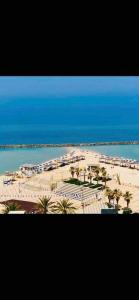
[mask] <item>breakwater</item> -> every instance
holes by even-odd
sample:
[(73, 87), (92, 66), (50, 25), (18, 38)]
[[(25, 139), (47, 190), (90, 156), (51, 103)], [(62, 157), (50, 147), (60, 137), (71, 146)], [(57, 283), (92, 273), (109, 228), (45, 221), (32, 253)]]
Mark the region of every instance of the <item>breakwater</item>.
[(37, 148), (54, 147), (84, 147), (93, 146), (116, 145), (138, 145), (139, 143), (139, 141), (122, 141), (118, 142), (102, 142), (84, 143), (74, 143), (56, 144), (12, 144), (0, 145), (0, 149), (6, 149), (29, 148)]

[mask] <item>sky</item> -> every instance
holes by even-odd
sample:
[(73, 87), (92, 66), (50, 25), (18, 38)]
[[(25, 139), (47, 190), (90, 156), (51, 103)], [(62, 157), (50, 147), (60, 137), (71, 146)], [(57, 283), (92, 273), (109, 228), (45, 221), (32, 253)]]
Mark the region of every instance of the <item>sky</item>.
[(110, 77), (106, 76), (102, 77), (84, 76), (38, 76), (8, 76), (2, 77), (1, 75), (0, 80), (0, 100), (5, 98), (12, 97), (19, 97), (23, 98), (28, 97), (41, 97), (45, 98), (50, 97), (69, 97), (73, 96), (77, 97), (84, 96), (112, 96), (116, 95), (127, 96), (139, 96), (139, 77), (133, 76), (126, 77), (118, 76)]

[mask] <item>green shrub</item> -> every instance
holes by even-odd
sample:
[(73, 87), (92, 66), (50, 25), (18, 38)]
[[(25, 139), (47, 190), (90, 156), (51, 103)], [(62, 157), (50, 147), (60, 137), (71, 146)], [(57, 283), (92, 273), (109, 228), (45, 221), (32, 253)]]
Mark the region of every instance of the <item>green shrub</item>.
[(98, 181), (102, 180), (102, 177), (100, 176), (96, 177), (93, 178), (94, 181)]
[(88, 183), (83, 186), (88, 187), (94, 187), (95, 185), (96, 184)]
[(75, 178), (72, 178), (68, 180), (64, 180), (65, 183), (67, 183), (79, 185), (84, 185), (85, 183), (89, 183), (87, 182), (83, 182)]
[(123, 214), (131, 214), (132, 212), (133, 211), (129, 208), (125, 207), (124, 209), (123, 207)]
[[(110, 181), (111, 180), (110, 176), (108, 179), (107, 177), (106, 181)], [(102, 177), (102, 182), (105, 182), (105, 179), (103, 178)]]
[(109, 208), (113, 208), (113, 205), (111, 203), (107, 202), (106, 204), (108, 207)]

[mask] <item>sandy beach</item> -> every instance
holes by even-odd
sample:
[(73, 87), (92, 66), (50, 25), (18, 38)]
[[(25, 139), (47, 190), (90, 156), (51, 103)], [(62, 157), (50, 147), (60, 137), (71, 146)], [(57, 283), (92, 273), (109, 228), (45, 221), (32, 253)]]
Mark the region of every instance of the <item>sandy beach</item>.
[[(51, 192), (50, 187), (50, 183), (57, 183), (57, 188), (63, 185), (63, 180), (71, 177), (70, 170), (70, 166), (75, 166), (81, 168), (85, 168), (89, 164), (98, 164), (102, 167), (105, 167), (107, 172), (112, 179), (107, 182), (107, 186), (113, 189), (119, 188), (123, 192), (128, 191), (133, 194), (133, 198), (130, 203), (130, 207), (133, 212), (139, 212), (139, 170), (125, 168), (118, 166), (113, 166), (109, 164), (101, 163), (99, 161), (101, 155), (99, 153), (92, 151), (81, 150), (77, 148), (73, 148), (77, 155), (82, 153), (85, 157), (85, 160), (73, 163), (69, 165), (64, 166), (54, 170), (42, 172), (43, 173), (34, 175), (30, 178), (16, 178), (16, 181), (11, 185), (4, 185), (3, 180), (5, 179), (5, 175), (0, 176), (0, 204), (4, 201), (13, 199), (18, 200), (37, 202), (40, 197), (45, 196), (51, 196), (53, 201), (60, 200), (62, 197), (55, 194), (55, 191)], [(105, 203), (107, 199), (104, 192), (102, 192), (102, 197), (101, 201), (92, 201), (92, 203), (85, 208), (85, 213), (101, 213), (101, 208), (105, 207)], [(82, 209), (81, 202), (77, 200), (71, 200), (78, 209), (77, 209), (76, 213), (82, 213)], [(123, 207), (125, 207), (126, 203), (122, 197), (119, 204)], [(116, 178), (116, 174), (119, 174), (120, 176), (121, 185), (119, 185)], [(20, 170), (18, 173), (20, 174)]]

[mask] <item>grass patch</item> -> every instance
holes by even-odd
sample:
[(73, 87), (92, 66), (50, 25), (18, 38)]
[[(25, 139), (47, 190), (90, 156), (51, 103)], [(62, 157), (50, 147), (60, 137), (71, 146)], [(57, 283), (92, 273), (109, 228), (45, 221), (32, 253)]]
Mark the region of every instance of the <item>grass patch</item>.
[(87, 183), (89, 182), (84, 181), (86, 182), (83, 182), (75, 178), (76, 179), (72, 178), (74, 179), (70, 178), (72, 179), (66, 180), (63, 182), (77, 185), (83, 185)]
[(101, 184), (95, 184), (92, 186), (89, 187), (94, 189), (95, 188), (102, 188), (104, 186)]
[(94, 188), (98, 188), (102, 189), (103, 187), (103, 185), (102, 184), (98, 184), (90, 183), (87, 181), (84, 182), (79, 180), (75, 178), (72, 178), (68, 180), (64, 180), (65, 183), (73, 184), (81, 186), (88, 187), (94, 189)]
[(96, 185), (92, 183), (88, 183), (83, 186), (88, 187), (92, 187)]

